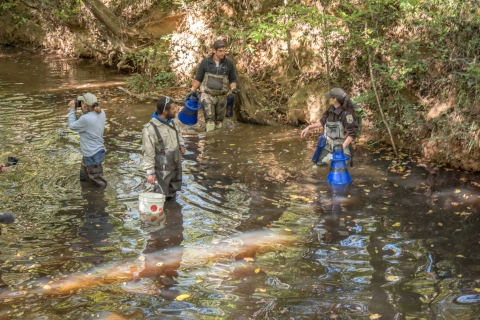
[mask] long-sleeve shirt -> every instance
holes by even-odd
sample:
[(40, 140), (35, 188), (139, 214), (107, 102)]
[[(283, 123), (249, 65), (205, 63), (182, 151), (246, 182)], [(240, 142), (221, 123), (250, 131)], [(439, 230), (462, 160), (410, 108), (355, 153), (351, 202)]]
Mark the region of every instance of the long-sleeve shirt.
[[(342, 121), (342, 113), (346, 110), (341, 106), (337, 108), (330, 106), (328, 110), (324, 112), (320, 120), (320, 122), (324, 128), (327, 121), (331, 122)], [(355, 116), (352, 112), (347, 111), (346, 115), (343, 120), (343, 125), (347, 136), (356, 137), (358, 130), (358, 125), (356, 121)], [(350, 114), (353, 118), (351, 123), (349, 123), (347, 117)]]
[(102, 150), (106, 150), (103, 137), (106, 121), (106, 113), (102, 110), (99, 115), (96, 112), (92, 111), (82, 115), (77, 121), (76, 118), (76, 109), (70, 109), (68, 125), (70, 129), (80, 134), (80, 146), (81, 152), (84, 157), (90, 157)]
[[(142, 137), (142, 146), (144, 166), (144, 170), (146, 170), (147, 174), (151, 174), (155, 172), (155, 150), (160, 148), (157, 136), (154, 129), (148, 122), (143, 128)], [(180, 123), (176, 118), (171, 121), (175, 123), (176, 131), (172, 128), (173, 124), (167, 125), (167, 124), (156, 119), (151, 119), (150, 122), (157, 126), (165, 146), (165, 150), (173, 151), (180, 147), (178, 142), (180, 142), (180, 146), (185, 147), (183, 137), (180, 128)]]
[(202, 82), (206, 73), (208, 72), (213, 74), (222, 75), (227, 75), (230, 84), (237, 82), (237, 78), (235, 66), (232, 61), (226, 58), (226, 57), (220, 61), (218, 67), (213, 59), (213, 55), (202, 60), (196, 73), (195, 80)]

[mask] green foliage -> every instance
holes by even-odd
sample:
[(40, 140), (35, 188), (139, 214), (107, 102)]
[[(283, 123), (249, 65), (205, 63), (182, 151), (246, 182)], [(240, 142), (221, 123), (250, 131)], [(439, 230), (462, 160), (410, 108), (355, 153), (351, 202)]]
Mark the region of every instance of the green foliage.
[(82, 5), (81, 1), (79, 0), (56, 0), (55, 3), (55, 7), (52, 11), (53, 14), (59, 19), (64, 20), (62, 21), (67, 21), (74, 18), (80, 13), (80, 9)]
[(175, 73), (170, 69), (169, 64), (168, 36), (162, 38), (163, 42), (154, 47), (145, 48), (127, 55), (128, 59), (132, 62), (136, 69), (139, 73), (132, 77), (126, 78), (127, 83), (130, 88), (140, 93), (147, 93), (155, 90), (160, 87), (167, 87), (172, 85), (175, 81)]
[[(30, 15), (33, 12), (40, 12), (51, 20), (57, 20), (59, 19), (66, 22), (71, 22), (71, 20), (76, 19), (80, 11), (82, 4), (81, 0), (31, 0), (28, 4), (29, 7), (25, 8), (23, 4), (16, 1), (10, 0), (0, 4), (0, 15), (10, 15), (14, 22), (16, 28), (30, 21)], [(36, 11), (30, 11), (33, 7)]]
[(17, 28), (26, 23), (30, 20), (25, 16), (21, 14), (17, 14), (16, 10), (18, 6), (18, 3), (11, 1), (13, 2), (4, 2), (0, 4), (0, 15), (6, 14), (11, 16), (12, 19), (15, 24), (16, 29)]

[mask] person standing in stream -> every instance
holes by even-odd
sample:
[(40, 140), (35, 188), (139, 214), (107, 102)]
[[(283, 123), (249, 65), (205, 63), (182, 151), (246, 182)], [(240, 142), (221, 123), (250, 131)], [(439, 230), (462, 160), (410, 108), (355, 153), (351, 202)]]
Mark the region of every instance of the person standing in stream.
[(142, 136), (142, 148), (144, 164), (144, 168), (147, 174), (147, 181), (154, 185), (153, 192), (164, 194), (167, 200), (174, 200), (176, 196), (176, 192), (181, 189), (182, 181), (182, 175), (181, 154), (185, 153), (186, 149), (178, 120), (175, 118), (178, 107), (171, 98), (165, 97), (158, 100), (157, 105), (157, 109), (152, 116), (151, 120), (144, 126)]
[(106, 149), (104, 145), (104, 140), (103, 136), (106, 123), (106, 114), (100, 107), (97, 101), (97, 97), (91, 93), (87, 93), (77, 97), (76, 101), (80, 103), (82, 114), (78, 120), (76, 118), (76, 104), (74, 99), (68, 105), (70, 108), (68, 123), (70, 129), (80, 134), (80, 145), (81, 153), (83, 157), (80, 172), (80, 181), (91, 181), (94, 186), (105, 188), (107, 183), (103, 176), (103, 168), (102, 163), (104, 162)]
[(310, 129), (314, 129), (322, 127), (327, 138), (327, 143), (321, 152), (316, 165), (319, 166), (323, 166), (329, 164), (332, 158), (333, 147), (336, 145), (341, 145), (344, 150), (344, 154), (350, 156), (351, 154), (350, 145), (354, 140), (358, 131), (358, 125), (355, 116), (354, 105), (344, 90), (340, 88), (334, 88), (325, 94), (325, 96), (328, 100), (329, 107), (323, 114), (319, 123), (317, 123), (310, 125), (301, 132), (301, 137), (304, 138)]
[(191, 95), (195, 93), (200, 86), (201, 101), (204, 112), (207, 132), (212, 131), (216, 128), (221, 128), (226, 112), (227, 96), (232, 95), (238, 92), (237, 85), (237, 79), (235, 66), (232, 61), (226, 58), (226, 46), (224, 40), (216, 40), (213, 45), (213, 54), (202, 61), (198, 69), (190, 91), (186, 98), (189, 99)]

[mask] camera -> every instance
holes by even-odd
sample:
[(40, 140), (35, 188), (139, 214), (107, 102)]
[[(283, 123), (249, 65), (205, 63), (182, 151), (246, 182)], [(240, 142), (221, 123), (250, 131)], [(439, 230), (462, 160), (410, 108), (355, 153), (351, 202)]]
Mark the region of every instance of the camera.
[(81, 101), (77, 99), (74, 100), (75, 109), (77, 109), (81, 108)]
[(7, 163), (4, 165), (7, 167), (12, 166), (17, 164), (19, 160), (19, 158), (13, 157), (8, 157), (7, 159)]

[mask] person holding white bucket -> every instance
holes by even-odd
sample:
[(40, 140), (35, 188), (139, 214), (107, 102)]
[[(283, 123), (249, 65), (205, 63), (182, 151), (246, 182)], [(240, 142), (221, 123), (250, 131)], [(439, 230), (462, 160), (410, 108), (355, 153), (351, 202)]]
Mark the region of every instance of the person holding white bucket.
[(143, 128), (142, 146), (144, 165), (147, 175), (148, 182), (154, 184), (153, 192), (163, 194), (167, 200), (175, 200), (176, 192), (181, 189), (182, 177), (181, 154), (185, 153), (186, 149), (178, 120), (175, 118), (178, 107), (170, 97), (163, 97), (158, 100), (157, 105), (157, 109), (152, 116), (151, 120)]

